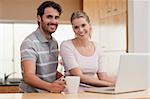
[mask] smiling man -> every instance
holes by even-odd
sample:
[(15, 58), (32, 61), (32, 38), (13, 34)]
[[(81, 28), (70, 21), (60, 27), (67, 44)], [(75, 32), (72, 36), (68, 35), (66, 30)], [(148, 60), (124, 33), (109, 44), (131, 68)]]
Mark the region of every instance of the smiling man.
[(58, 20), (62, 12), (62, 9), (60, 5), (52, 1), (45, 1), (38, 7), (37, 12), (38, 29), (31, 34), (27, 37), (25, 39), (22, 43), (21, 46), (20, 51), (21, 49), (21, 65), (22, 69), (23, 79), (20, 85), (20, 87), (21, 91), (26, 93), (37, 92), (54, 92), (59, 93), (63, 91), (64, 89), (64, 84), (65, 82), (59, 79), (56, 80), (56, 74), (58, 63), (58, 45), (56, 40), (52, 37), (52, 32), (53, 34), (56, 30), (58, 25)]

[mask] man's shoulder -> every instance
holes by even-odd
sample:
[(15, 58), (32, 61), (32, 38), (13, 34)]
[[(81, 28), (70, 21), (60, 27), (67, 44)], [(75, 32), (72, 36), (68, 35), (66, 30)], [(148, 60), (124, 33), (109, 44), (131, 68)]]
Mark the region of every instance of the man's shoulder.
[(28, 41), (32, 41), (37, 40), (36, 33), (35, 31), (33, 32), (26, 37), (23, 41), (24, 42)]
[(36, 32), (35, 31), (33, 32), (26, 37), (25, 39), (29, 39), (33, 40), (36, 39)]
[(35, 32), (33, 32), (27, 36), (22, 42), (21, 46), (32, 46), (33, 48), (34, 42), (38, 40), (35, 34)]

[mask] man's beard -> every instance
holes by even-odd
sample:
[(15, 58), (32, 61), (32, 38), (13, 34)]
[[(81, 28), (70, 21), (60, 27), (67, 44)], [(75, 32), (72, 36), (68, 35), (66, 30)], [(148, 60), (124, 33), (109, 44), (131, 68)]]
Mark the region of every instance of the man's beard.
[[(45, 26), (46, 25), (42, 25), (42, 27), (43, 31), (50, 34), (50, 35), (55, 32), (58, 26), (58, 24), (50, 23), (49, 23)], [(55, 25), (55, 29), (51, 29), (54, 31), (49, 31), (48, 27), (50, 26), (48, 25)]]
[(48, 23), (47, 26), (49, 27), (51, 25), (55, 26), (55, 28), (51, 30), (54, 30), (49, 33), (54, 33), (56, 30), (58, 26), (58, 24), (52, 23)]

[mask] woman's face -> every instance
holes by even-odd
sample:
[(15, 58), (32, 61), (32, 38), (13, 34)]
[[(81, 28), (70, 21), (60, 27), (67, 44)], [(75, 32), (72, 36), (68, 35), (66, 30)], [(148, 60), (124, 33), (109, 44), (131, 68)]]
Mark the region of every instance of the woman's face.
[(72, 26), (77, 38), (82, 39), (89, 39), (90, 37), (91, 29), (91, 25), (87, 22), (85, 18), (81, 17), (82, 18), (76, 18), (72, 20)]

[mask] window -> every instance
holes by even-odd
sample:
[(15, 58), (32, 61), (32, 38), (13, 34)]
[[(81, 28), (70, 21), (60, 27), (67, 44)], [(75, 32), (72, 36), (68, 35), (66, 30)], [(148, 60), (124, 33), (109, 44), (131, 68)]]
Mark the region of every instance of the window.
[[(7, 74), (14, 72), (18, 72), (13, 75), (10, 77), (20, 78), (22, 77), (21, 73), (20, 56), (20, 46), (22, 42), (25, 38), (26, 36), (30, 34), (38, 28), (36, 27), (38, 27), (36, 23), (0, 23), (0, 56), (0, 78), (3, 78), (5, 72)], [(63, 40), (65, 40), (70, 39), (74, 37), (74, 33), (73, 33), (71, 25), (67, 24), (60, 24), (57, 30), (53, 35), (58, 42), (59, 46)]]

